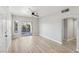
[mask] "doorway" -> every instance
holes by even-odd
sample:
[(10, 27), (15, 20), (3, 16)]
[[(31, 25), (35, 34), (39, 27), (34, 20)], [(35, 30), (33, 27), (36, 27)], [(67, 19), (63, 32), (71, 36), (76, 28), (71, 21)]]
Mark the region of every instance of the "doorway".
[(21, 27), (21, 35), (24, 36), (31, 36), (32, 34), (32, 23), (30, 22), (22, 22)]
[(13, 23), (13, 37), (15, 38), (25, 36), (31, 36), (32, 34), (32, 22), (30, 21), (24, 21), (14, 20)]
[(63, 19), (63, 40), (62, 41), (64, 46), (65, 46), (71, 49), (75, 50), (76, 46), (76, 19), (72, 17), (68, 17), (68, 18)]

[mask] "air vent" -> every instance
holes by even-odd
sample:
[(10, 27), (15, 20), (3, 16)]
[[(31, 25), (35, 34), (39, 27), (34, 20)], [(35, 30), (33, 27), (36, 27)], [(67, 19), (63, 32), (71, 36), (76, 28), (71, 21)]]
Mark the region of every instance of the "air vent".
[(61, 13), (69, 12), (69, 8), (62, 10)]

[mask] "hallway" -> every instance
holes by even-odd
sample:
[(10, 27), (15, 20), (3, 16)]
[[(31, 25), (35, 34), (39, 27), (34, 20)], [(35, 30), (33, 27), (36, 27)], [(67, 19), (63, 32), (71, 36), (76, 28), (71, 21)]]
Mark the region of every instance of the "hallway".
[[(12, 41), (12, 44), (11, 47), (9, 48), (9, 52), (13, 52), (13, 53), (16, 53), (17, 52), (17, 53), (52, 53), (53, 52), (53, 53), (70, 53), (70, 52), (72, 53), (75, 52), (75, 47), (71, 46), (68, 44), (68, 46), (67, 45), (61, 45), (57, 43), (47, 39), (40, 36), (27, 36), (27, 37), (20, 37), (20, 38), (17, 38)], [(71, 41), (70, 43), (72, 43)], [(73, 49), (71, 49), (72, 47)], [(73, 45), (73, 44), (70, 44)], [(69, 47), (68, 47), (69, 46)]]

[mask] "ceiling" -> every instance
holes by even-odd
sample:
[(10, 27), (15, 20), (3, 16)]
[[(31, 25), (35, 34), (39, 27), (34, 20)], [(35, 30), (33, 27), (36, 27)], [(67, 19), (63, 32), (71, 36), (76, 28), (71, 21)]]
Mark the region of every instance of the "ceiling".
[[(12, 7), (10, 7), (10, 12), (15, 15), (31, 16), (31, 10), (34, 11), (38, 12), (38, 13), (40, 17), (42, 17), (50, 14), (54, 14), (58, 12), (61, 12), (61, 10), (65, 9), (65, 8), (68, 8), (67, 6), (12, 6)], [(30, 9), (32, 9), (30, 10)]]

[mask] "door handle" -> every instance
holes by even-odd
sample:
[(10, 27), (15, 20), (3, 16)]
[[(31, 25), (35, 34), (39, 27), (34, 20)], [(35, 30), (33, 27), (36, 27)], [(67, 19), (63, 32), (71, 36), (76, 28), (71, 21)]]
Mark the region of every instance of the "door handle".
[(5, 37), (7, 37), (7, 32), (5, 32)]
[(4, 36), (7, 37), (7, 35)]

